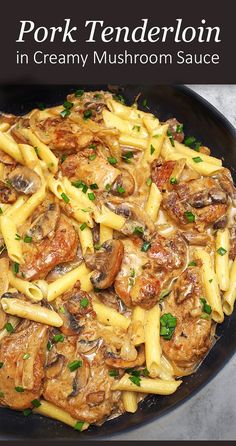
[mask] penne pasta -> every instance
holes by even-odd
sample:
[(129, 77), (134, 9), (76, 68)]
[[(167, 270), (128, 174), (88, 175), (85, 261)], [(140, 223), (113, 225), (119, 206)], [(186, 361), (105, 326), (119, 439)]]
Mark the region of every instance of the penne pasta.
[(43, 201), (45, 197), (46, 193), (45, 187), (44, 185), (34, 194), (21, 206), (14, 211), (14, 212), (10, 213), (11, 217), (13, 218), (16, 223), (17, 226), (19, 226), (25, 222), (34, 211)]
[(158, 214), (162, 199), (162, 195), (155, 183), (152, 183), (151, 185), (149, 194), (147, 202), (145, 206), (145, 209), (148, 215), (149, 215), (153, 222), (157, 222), (156, 221)]
[(146, 365), (151, 377), (154, 378), (157, 378), (161, 361), (161, 356), (160, 333), (160, 310), (159, 305), (155, 305), (154, 307), (146, 312), (146, 318), (144, 327), (145, 335), (145, 347)]
[(31, 130), (27, 129), (21, 129), (20, 131), (25, 138), (32, 144), (32, 146), (37, 148), (38, 155), (40, 159), (42, 159), (46, 164), (48, 168), (51, 172), (56, 173), (58, 169), (58, 160), (57, 158), (47, 145), (42, 142), (38, 138)]
[(107, 128), (115, 128), (118, 130), (122, 133), (130, 135), (134, 137), (141, 138), (145, 138), (149, 135), (148, 134), (147, 130), (143, 127), (142, 123), (140, 120), (131, 122), (129, 120), (123, 119), (116, 115), (105, 109), (104, 111), (103, 109), (103, 117), (105, 124)]
[[(191, 159), (195, 158), (197, 155), (196, 151), (175, 140), (174, 143), (174, 150), (186, 157), (190, 158)], [(203, 153), (199, 152), (199, 156), (204, 162), (215, 165), (221, 167), (222, 165), (222, 160), (214, 157), (212, 156), (207, 155)]]
[(100, 244), (103, 244), (104, 242), (113, 238), (113, 229), (102, 224), (100, 224)]
[(85, 265), (83, 262), (81, 265), (69, 272), (65, 274), (61, 277), (48, 285), (48, 301), (50, 302), (57, 298), (58, 296), (71, 289), (79, 279), (81, 284), (81, 289), (85, 291), (91, 291), (93, 288), (91, 282), (86, 279), (90, 271)]
[(123, 226), (125, 222), (125, 218), (123, 216), (119, 215), (116, 214), (107, 208), (106, 206), (102, 205), (101, 210), (101, 212), (96, 211), (95, 216), (95, 221), (110, 228), (117, 230), (120, 230)]
[(224, 293), (223, 298), (223, 309), (224, 313), (228, 316), (232, 314), (236, 297), (236, 257), (235, 259), (232, 266), (230, 270), (229, 282), (229, 286), (226, 292)]
[(33, 321), (52, 326), (59, 327), (63, 325), (63, 322), (60, 316), (54, 311), (36, 304), (32, 304), (22, 300), (14, 298), (2, 298), (1, 303), (3, 310), (8, 314)]
[(10, 285), (17, 289), (17, 290), (25, 295), (31, 299), (31, 300), (36, 302), (42, 300), (44, 296), (41, 290), (37, 285), (32, 282), (28, 282), (27, 280), (23, 280), (13, 275), (13, 274), (10, 270), (9, 273), (9, 281)]
[(122, 394), (122, 398), (125, 411), (130, 413), (134, 413), (136, 412), (138, 407), (137, 400), (137, 396), (135, 392), (127, 391), (123, 391)]
[(18, 162), (22, 164), (23, 164), (23, 158), (20, 150), (17, 143), (11, 138), (9, 134), (3, 133), (5, 132), (0, 131), (0, 149), (9, 155), (13, 158)]
[(215, 268), (219, 286), (222, 291), (227, 291), (229, 287), (229, 230), (226, 228), (222, 230), (218, 230), (216, 235), (215, 258)]
[(206, 294), (206, 298), (211, 307), (212, 311), (212, 318), (217, 322), (222, 322), (224, 318), (222, 307), (220, 292), (219, 286), (215, 272), (212, 263), (210, 255), (208, 252), (201, 248), (197, 248), (194, 253), (196, 260), (201, 260), (201, 272)]
[(130, 324), (131, 320), (128, 318), (119, 313), (114, 309), (103, 304), (99, 302), (93, 302), (93, 307), (97, 315), (98, 321), (105, 325), (109, 325), (111, 326), (118, 327), (124, 330), (127, 330)]
[(126, 373), (121, 379), (113, 384), (112, 389), (115, 390), (127, 391), (147, 393), (162, 395), (169, 395), (175, 392), (181, 384), (182, 382), (181, 380), (177, 381), (172, 380), (170, 381), (162, 380), (157, 378), (155, 379), (146, 378), (144, 377), (140, 378), (140, 382), (139, 385), (134, 384), (130, 379), (131, 377)]
[(33, 412), (50, 418), (54, 419), (70, 426), (80, 431), (86, 430), (89, 426), (89, 423), (85, 422), (81, 422), (72, 417), (71, 416), (71, 415), (62, 409), (49, 402), (44, 400), (40, 400), (40, 404), (39, 407), (33, 409)]
[(0, 219), (1, 233), (2, 233), (7, 250), (9, 258), (14, 262), (15, 262), (19, 264), (25, 263), (24, 262), (22, 251), (22, 245), (21, 240), (16, 239), (17, 233), (17, 228), (15, 223), (12, 218), (10, 218), (7, 216), (3, 215)]
[(84, 255), (87, 253), (93, 253), (94, 251), (93, 241), (93, 237), (91, 229), (89, 227), (85, 227), (82, 225), (84, 224), (80, 225), (78, 229), (78, 233), (83, 255)]
[(160, 155), (165, 138), (167, 133), (168, 127), (166, 124), (161, 126), (153, 133), (148, 141), (145, 152), (144, 151), (143, 161), (150, 163), (154, 161), (152, 160), (158, 159), (159, 155)]

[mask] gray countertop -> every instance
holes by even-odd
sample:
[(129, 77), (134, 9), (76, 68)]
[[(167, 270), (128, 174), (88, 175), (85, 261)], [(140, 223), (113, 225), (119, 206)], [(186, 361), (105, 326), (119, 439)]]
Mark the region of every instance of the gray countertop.
[[(233, 357), (213, 380), (193, 397), (169, 413), (150, 423), (129, 432), (124, 432), (113, 437), (113, 439), (126, 441), (131, 440), (236, 440), (236, 387), (235, 383), (236, 365), (236, 355)], [(224, 114), (236, 128), (236, 116), (235, 112), (236, 94), (236, 85), (231, 86), (227, 85), (190, 85), (191, 88), (205, 98)]]

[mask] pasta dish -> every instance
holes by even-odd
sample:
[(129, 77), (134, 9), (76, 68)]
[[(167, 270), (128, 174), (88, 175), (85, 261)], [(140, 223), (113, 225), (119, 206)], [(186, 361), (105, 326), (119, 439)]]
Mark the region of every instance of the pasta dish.
[(81, 432), (91, 425), (99, 425), (126, 412), (135, 413), (139, 404), (148, 394), (169, 395), (177, 391), (182, 382), (181, 378), (196, 371), (216, 340), (215, 326), (232, 313), (236, 294), (236, 235), (235, 214), (236, 192), (230, 171), (222, 166), (222, 160), (211, 156), (210, 149), (185, 132), (184, 125), (175, 118), (162, 122), (150, 112), (145, 98), (140, 111), (137, 97), (132, 106), (126, 105), (122, 96), (102, 91), (88, 92), (78, 90), (66, 97), (63, 105), (46, 108), (41, 104), (24, 116), (0, 114), (0, 402), (1, 406), (20, 411), (26, 416), (36, 413), (61, 421)]

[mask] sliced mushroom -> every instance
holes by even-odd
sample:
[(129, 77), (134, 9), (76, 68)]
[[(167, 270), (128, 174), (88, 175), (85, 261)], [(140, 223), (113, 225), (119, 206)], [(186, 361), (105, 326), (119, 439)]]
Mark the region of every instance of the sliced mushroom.
[(117, 178), (111, 189), (112, 193), (119, 196), (126, 197), (133, 194), (134, 192), (135, 186), (135, 182), (133, 176), (127, 171), (123, 171)]
[(68, 336), (72, 336), (80, 333), (83, 328), (83, 325), (80, 325), (79, 321), (76, 318), (76, 317), (67, 310), (66, 305), (63, 306), (64, 310), (64, 313), (60, 312), (60, 316), (63, 321), (63, 323), (62, 327), (60, 327), (61, 332), (64, 334)]
[(17, 192), (26, 194), (27, 195), (31, 195), (36, 192), (38, 191), (41, 186), (41, 180), (38, 174), (31, 169), (25, 166), (19, 166), (11, 172), (8, 176), (9, 181), (10, 181), (12, 186)]
[(73, 390), (72, 391), (68, 396), (68, 398), (75, 397), (77, 396), (80, 390), (84, 388), (87, 384), (89, 379), (90, 373), (90, 369), (89, 364), (87, 361), (83, 360), (83, 364), (82, 367), (78, 368), (76, 372), (76, 374), (73, 380), (72, 387)]
[(101, 247), (102, 251), (100, 251), (95, 254), (85, 256), (85, 262), (88, 267), (93, 270), (90, 280), (94, 287), (101, 289), (105, 289), (111, 286), (114, 281), (116, 276), (120, 269), (123, 257), (124, 251), (123, 243), (119, 240), (107, 240)]
[(52, 237), (57, 226), (60, 216), (60, 209), (59, 205), (55, 203), (50, 203), (47, 209), (43, 214), (39, 215), (29, 228), (26, 233), (28, 236), (32, 237), (33, 242), (38, 242), (42, 240), (47, 237), (50, 238)]
[(223, 229), (227, 226), (228, 222), (228, 218), (227, 215), (224, 215), (217, 220), (216, 221), (213, 225), (213, 229)]
[(46, 377), (49, 379), (58, 377), (61, 373), (65, 362), (65, 358), (63, 355), (59, 354), (58, 354), (55, 360), (51, 363), (46, 366)]
[(138, 354), (136, 359), (132, 361), (125, 360), (113, 352), (106, 352), (105, 355), (105, 362), (109, 367), (118, 368), (131, 368), (144, 365), (145, 359), (144, 347), (142, 344), (139, 348)]
[(81, 339), (79, 340), (77, 345), (78, 349), (79, 352), (83, 354), (91, 353), (94, 349), (98, 347), (101, 341), (101, 338), (97, 338), (99, 339), (91, 340)]
[(2, 181), (0, 181), (0, 202), (3, 203), (13, 203), (16, 201), (17, 197), (15, 190)]

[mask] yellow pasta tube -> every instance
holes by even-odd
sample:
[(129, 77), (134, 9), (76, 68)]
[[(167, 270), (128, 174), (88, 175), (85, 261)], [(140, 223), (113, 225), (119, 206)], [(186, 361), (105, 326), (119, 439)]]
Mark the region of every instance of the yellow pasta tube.
[(58, 169), (58, 160), (57, 158), (47, 145), (40, 141), (40, 140), (31, 130), (27, 129), (20, 129), (20, 131), (29, 141), (32, 145), (33, 147), (37, 147), (38, 153), (39, 158), (43, 160), (47, 165), (48, 168), (51, 172), (56, 173)]
[(1, 232), (3, 236), (5, 244), (7, 249), (8, 255), (12, 261), (20, 264), (24, 263), (24, 261), (22, 251), (22, 246), (21, 241), (16, 239), (17, 229), (15, 222), (7, 216), (3, 215), (0, 220)]
[(43, 299), (43, 294), (40, 288), (35, 285), (34, 283), (15, 277), (11, 271), (9, 271), (9, 281), (11, 286), (12, 286), (22, 293), (28, 297), (33, 301), (39, 301)]
[(62, 181), (60, 179), (56, 179), (52, 176), (54, 175), (49, 174), (47, 177), (47, 184), (49, 189), (58, 199), (62, 200), (62, 194), (66, 194), (66, 190), (64, 185)]
[(95, 220), (96, 222), (104, 225), (116, 230), (120, 230), (123, 226), (125, 222), (125, 218), (123, 216), (119, 215), (116, 214), (107, 208), (106, 206), (102, 205), (101, 210), (101, 212), (96, 211), (95, 216)]
[(143, 117), (143, 122), (149, 133), (149, 134), (153, 135), (160, 125), (158, 118), (153, 115), (148, 115)]
[(80, 225), (78, 229), (78, 233), (83, 255), (84, 255), (87, 253), (92, 253), (94, 252), (93, 239), (92, 232), (90, 228), (88, 227), (83, 228), (83, 225)]
[(24, 223), (44, 199), (46, 194), (45, 187), (44, 185), (34, 194), (20, 207), (13, 213), (10, 214), (13, 218), (17, 226), (18, 226)]
[(123, 119), (107, 110), (103, 110), (103, 117), (105, 124), (107, 128), (115, 128), (121, 132), (122, 133), (131, 135), (138, 138), (144, 138), (148, 137), (148, 133), (146, 129), (142, 126), (142, 122), (140, 121), (141, 120), (132, 122), (129, 120)]
[(100, 224), (100, 244), (103, 244), (104, 242), (113, 238), (113, 229), (102, 224)]
[[(33, 409), (33, 412), (42, 415), (59, 421), (72, 427), (76, 429), (76, 423), (78, 423), (78, 420), (74, 419), (69, 413), (49, 402), (44, 400), (40, 400), (40, 406), (36, 408)], [(81, 422), (81, 426), (80, 431), (86, 430), (89, 426), (90, 425), (86, 422)]]
[(125, 411), (130, 413), (134, 413), (136, 412), (138, 407), (137, 400), (137, 396), (135, 392), (127, 391), (123, 391), (122, 394), (122, 399)]
[(138, 306), (135, 306), (135, 307), (132, 314), (132, 321), (130, 327), (132, 335), (132, 337), (131, 337), (133, 345), (137, 346), (145, 342), (145, 336), (144, 327), (146, 315), (146, 311), (142, 308)]
[(44, 180), (43, 174), (39, 159), (37, 156), (35, 149), (30, 145), (26, 144), (19, 144), (19, 147), (26, 166), (32, 169)]
[[(66, 192), (66, 193), (69, 197), (80, 209), (84, 208), (90, 210), (90, 212), (94, 212), (97, 210), (97, 206), (89, 199), (87, 194), (83, 193), (82, 190), (77, 188), (72, 185), (68, 179), (64, 177), (63, 180), (63, 184), (65, 188)], [(92, 190), (88, 189), (87, 193), (93, 192), (92, 191)]]
[(6, 214), (9, 218), (13, 216), (16, 211), (27, 201), (26, 197), (22, 196), (19, 196), (15, 203), (8, 207), (4, 213), (5, 216)]
[(149, 117), (153, 117), (153, 115), (149, 113), (144, 112), (134, 107), (127, 106), (119, 102), (112, 99), (108, 99), (107, 101), (107, 105), (110, 111), (111, 111), (121, 118), (135, 121), (141, 118)]
[(147, 139), (134, 137), (134, 136), (122, 133), (121, 132), (119, 139), (120, 144), (125, 146), (143, 149), (146, 149), (147, 145)]
[(152, 220), (154, 222), (156, 221), (158, 213), (162, 199), (162, 195), (155, 183), (152, 183), (150, 189), (149, 196), (147, 202), (145, 206), (145, 210)]
[(0, 162), (0, 180), (3, 181), (4, 181), (4, 174), (5, 168), (4, 164)]
[(229, 230), (226, 228), (217, 231), (216, 237), (215, 254), (215, 268), (219, 286), (222, 291), (227, 291), (229, 287)]
[(8, 314), (37, 322), (55, 327), (59, 327), (63, 325), (63, 322), (60, 316), (54, 311), (36, 304), (33, 304), (13, 298), (2, 298), (1, 303), (3, 310)]
[(224, 293), (223, 300), (223, 309), (224, 313), (228, 316), (232, 314), (236, 297), (236, 258), (235, 258), (232, 266), (230, 272), (229, 282), (229, 286), (228, 290)]
[(144, 327), (145, 335), (145, 347), (146, 365), (151, 377), (154, 378), (158, 376), (159, 366), (160, 368), (161, 356), (160, 333), (160, 310), (159, 305), (155, 305), (154, 307), (146, 312), (146, 318)]
[[(86, 278), (90, 271), (83, 262), (80, 266), (65, 274), (61, 277), (48, 285), (48, 301), (52, 301), (65, 292), (73, 288), (73, 287), (79, 279), (81, 283), (81, 289), (85, 291), (91, 291), (93, 288), (91, 282), (88, 290), (88, 282)], [(86, 285), (86, 290), (83, 284)]]
[(127, 373), (118, 381), (114, 382), (113, 387), (112, 385), (112, 390), (118, 390), (138, 392), (155, 394), (164, 395), (169, 395), (175, 392), (182, 382), (181, 380), (176, 381), (172, 380), (171, 381), (163, 380), (156, 378), (154, 379), (142, 377), (140, 380), (140, 385), (136, 385), (129, 379), (130, 377)]
[(222, 307), (220, 292), (216, 274), (213, 267), (211, 258), (209, 253), (205, 251), (201, 248), (197, 248), (194, 253), (195, 259), (201, 261), (201, 272), (206, 294), (206, 298), (212, 309), (212, 317), (216, 322), (220, 323), (224, 320), (224, 316), (223, 312)]
[(97, 318), (99, 322), (105, 325), (108, 325), (121, 328), (126, 331), (129, 326), (131, 321), (129, 318), (127, 318), (119, 313), (114, 309), (103, 304), (99, 302), (94, 301), (93, 303), (93, 307), (97, 315)]
[(1, 124), (0, 122), (0, 130), (1, 132), (5, 132), (9, 130), (10, 126), (10, 124), (6, 122), (2, 122)]
[(17, 160), (16, 161), (22, 164), (23, 164), (23, 158), (21, 154), (20, 150), (17, 143), (7, 134), (1, 131), (0, 132), (0, 149), (2, 150), (13, 158)]
[(144, 153), (144, 157), (143, 160), (150, 163), (154, 160), (158, 158), (161, 152), (162, 147), (167, 133), (168, 127), (167, 123), (164, 125), (160, 126), (153, 135), (149, 138), (148, 143), (146, 146), (146, 149)]
[[(14, 329), (16, 328), (20, 321), (21, 320), (17, 317), (11, 316), (8, 318), (8, 323), (10, 323)], [(0, 332), (0, 341), (5, 337), (9, 335), (9, 332), (5, 329), (7, 328), (3, 328)]]
[(213, 164), (220, 167), (222, 166), (222, 160), (205, 154), (200, 152), (197, 154), (195, 150), (194, 150), (175, 140), (173, 149), (177, 151), (179, 153), (192, 159), (199, 155), (200, 158), (205, 162), (211, 164)]

